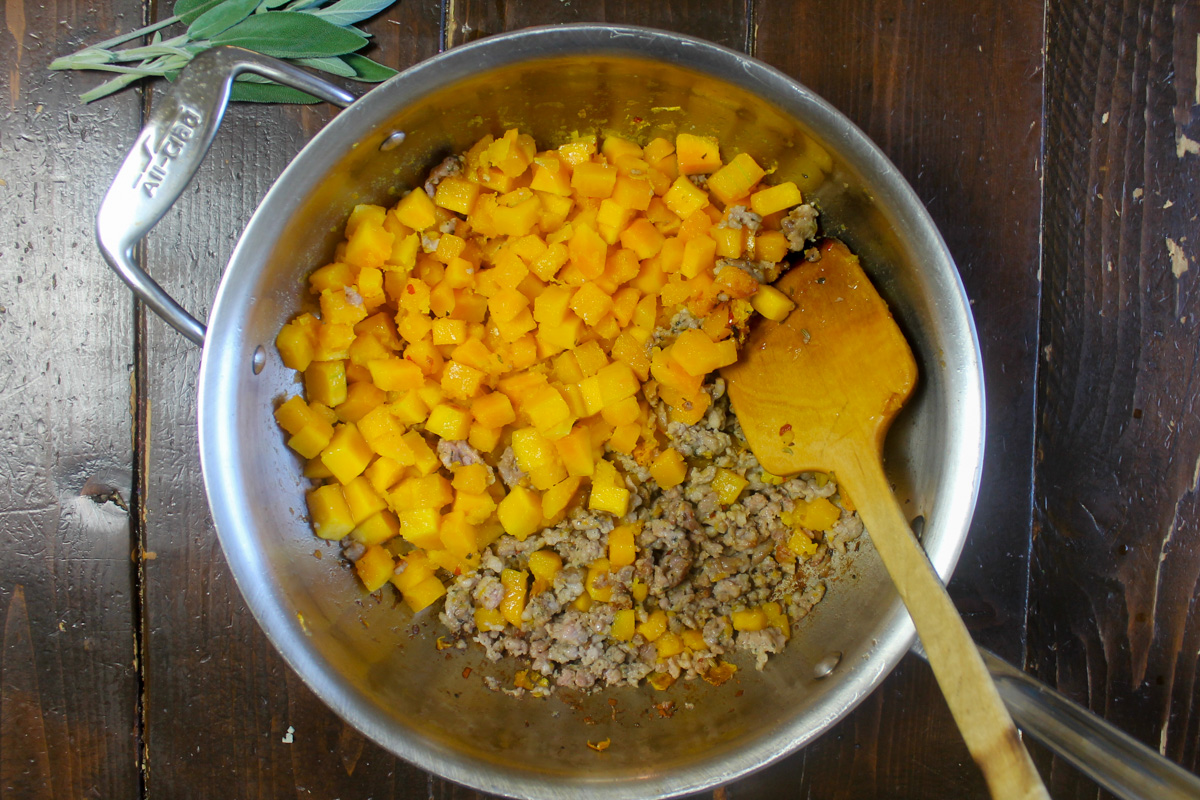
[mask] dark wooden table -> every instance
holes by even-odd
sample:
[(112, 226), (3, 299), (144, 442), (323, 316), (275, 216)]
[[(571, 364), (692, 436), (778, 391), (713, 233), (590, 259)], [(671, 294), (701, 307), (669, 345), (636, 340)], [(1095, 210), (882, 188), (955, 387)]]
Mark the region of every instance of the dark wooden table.
[[(1195, 3), (1002, 0), (848, 0), (844, 2), (545, 0), (403, 0), (371, 24), (378, 59), (400, 68), (478, 37), (535, 24), (592, 20), (634, 23), (691, 33), (749, 53), (807, 83), (867, 131), (907, 176), (939, 225), (962, 272), (983, 343), (990, 423), (983, 493), (951, 590), (976, 639), (1190, 769), (1200, 768), (1199, 622), (1192, 618), (1200, 574), (1200, 231), (1199, 8)], [(0, 366), (0, 798), (460, 797), (476, 794), (423, 773), (363, 739), (316, 700), (282, 662), (249, 615), (218, 548), (200, 481), (194, 420), (198, 350), (137, 305), (99, 257), (91, 234), (96, 205), (141, 124), (153, 90), (130, 91), (84, 108), (76, 99), (97, 77), (46, 72), (51, 59), (168, 13), (145, 0), (5, 0), (0, 38)], [(909, 657), (853, 714), (807, 749), (758, 774), (716, 790), (716, 797), (909, 798), (980, 797), (985, 793), (926, 666)], [(191, 310), (205, 310), (240, 229), (283, 166), (332, 115), (330, 107), (239, 107), (232, 112), (196, 183), (141, 253), (149, 270)], [(1043, 750), (1034, 754), (1055, 798), (1095, 797), (1095, 786)]]

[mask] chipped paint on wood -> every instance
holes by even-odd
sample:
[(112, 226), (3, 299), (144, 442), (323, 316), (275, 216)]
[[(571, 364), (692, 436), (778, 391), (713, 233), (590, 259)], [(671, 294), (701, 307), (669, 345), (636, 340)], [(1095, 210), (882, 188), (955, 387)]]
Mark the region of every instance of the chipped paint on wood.
[(1183, 251), (1182, 247), (1171, 238), (1166, 236), (1165, 240), (1171, 263), (1171, 271), (1175, 278), (1180, 278), (1189, 269), (1189, 259)]

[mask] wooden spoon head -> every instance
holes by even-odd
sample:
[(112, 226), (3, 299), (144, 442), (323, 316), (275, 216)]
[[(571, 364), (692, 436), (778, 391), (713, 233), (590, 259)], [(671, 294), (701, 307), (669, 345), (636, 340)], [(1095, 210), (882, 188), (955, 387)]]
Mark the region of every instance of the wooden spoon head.
[(858, 260), (839, 240), (827, 240), (821, 247), (822, 258), (815, 262), (801, 262), (774, 284), (797, 304), (795, 310), (781, 323), (761, 319), (749, 335), (738, 362), (723, 369), (732, 405), (755, 457), (766, 470), (781, 477), (803, 471), (836, 470), (846, 455), (878, 459), (888, 427), (911, 393), (918, 373), (912, 352), (887, 307), (859, 265)]

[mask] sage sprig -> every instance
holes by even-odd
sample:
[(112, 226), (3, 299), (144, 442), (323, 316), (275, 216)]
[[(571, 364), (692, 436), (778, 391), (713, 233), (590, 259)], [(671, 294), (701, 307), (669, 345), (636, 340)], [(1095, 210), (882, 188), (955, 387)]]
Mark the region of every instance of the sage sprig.
[[(144, 78), (162, 77), (171, 80), (199, 53), (217, 45), (234, 45), (341, 77), (372, 83), (385, 80), (397, 72), (356, 52), (367, 45), (370, 36), (354, 26), (392, 5), (396, 0), (191, 0), (176, 0), (172, 17), (87, 47), (51, 62), (51, 70), (86, 70), (117, 73), (115, 77), (81, 95), (82, 102), (91, 102), (120, 90)], [(250, 74), (238, 77), (231, 98), (236, 101), (306, 103), (318, 102), (315, 97)], [(184, 26), (183, 32), (164, 40), (163, 32), (173, 26)], [(147, 43), (121, 47), (149, 36)]]

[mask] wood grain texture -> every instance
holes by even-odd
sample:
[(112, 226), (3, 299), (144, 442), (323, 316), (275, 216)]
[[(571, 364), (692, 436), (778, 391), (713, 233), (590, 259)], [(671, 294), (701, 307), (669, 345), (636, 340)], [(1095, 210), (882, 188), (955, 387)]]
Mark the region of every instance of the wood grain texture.
[(701, 37), (738, 50), (749, 50), (750, 42), (746, 0), (718, 0), (711, 2), (696, 0), (677, 0), (650, 3), (637, 0), (573, 0), (569, 3), (556, 0), (447, 0), (446, 33), (448, 47), (469, 42), (488, 35), (539, 25), (560, 24), (579, 22), (605, 22), (652, 27)]
[(93, 84), (89, 77), (48, 73), (48, 62), (101, 32), (138, 25), (142, 6), (134, 0), (100, 4), (64, 2), (48, 7), (23, 0), (6, 0), (0, 32), (0, 536), (0, 614), (3, 618), (3, 643), (0, 652), (0, 798), (130, 797), (138, 794), (134, 711), (138, 686), (133, 650), (132, 537), (127, 505), (131, 489), (132, 446), (131, 383), (133, 303), (126, 289), (104, 263), (92, 242), (95, 205), (140, 123), (139, 101), (132, 95), (103, 107), (81, 107), (76, 96)]
[[(213, 529), (202, 484), (196, 433), (196, 381), (200, 351), (152, 315), (146, 320), (140, 355), (147, 380), (141, 396), (145, 415), (144, 544), (157, 558), (146, 563), (144, 586), (146, 780), (148, 795), (173, 798), (270, 797), (366, 798), (427, 796), (428, 776), (366, 741), (327, 709), (287, 667), (252, 618), (230, 574)], [(203, 319), (215, 292), (221, 270), (255, 206), (288, 162), (334, 113), (330, 107), (262, 106), (240, 104), (231, 108), (209, 156), (189, 191), (151, 236), (146, 249), (147, 269), (187, 308)], [(375, 35), (376, 48), (368, 54), (399, 69), (436, 53), (442, 36), (440, 3), (405, 0), (365, 27)]]
[[(1200, 632), (1194, 613), (1200, 572), (1200, 425), (1197, 406), (1200, 351), (1200, 294), (1197, 290), (1197, 227), (1200, 156), (1196, 59), (1200, 12), (1193, 4), (1134, 2), (1099, 4), (1056, 1), (1048, 5), (1047, 115), (1044, 289), (1033, 577), (1029, 620), (1030, 660), (1036, 675), (1194, 772), (1200, 764), (1196, 738), (1200, 717), (1196, 679)], [(1055, 762), (1051, 790), (1058, 798), (1095, 797), (1095, 788)]]

